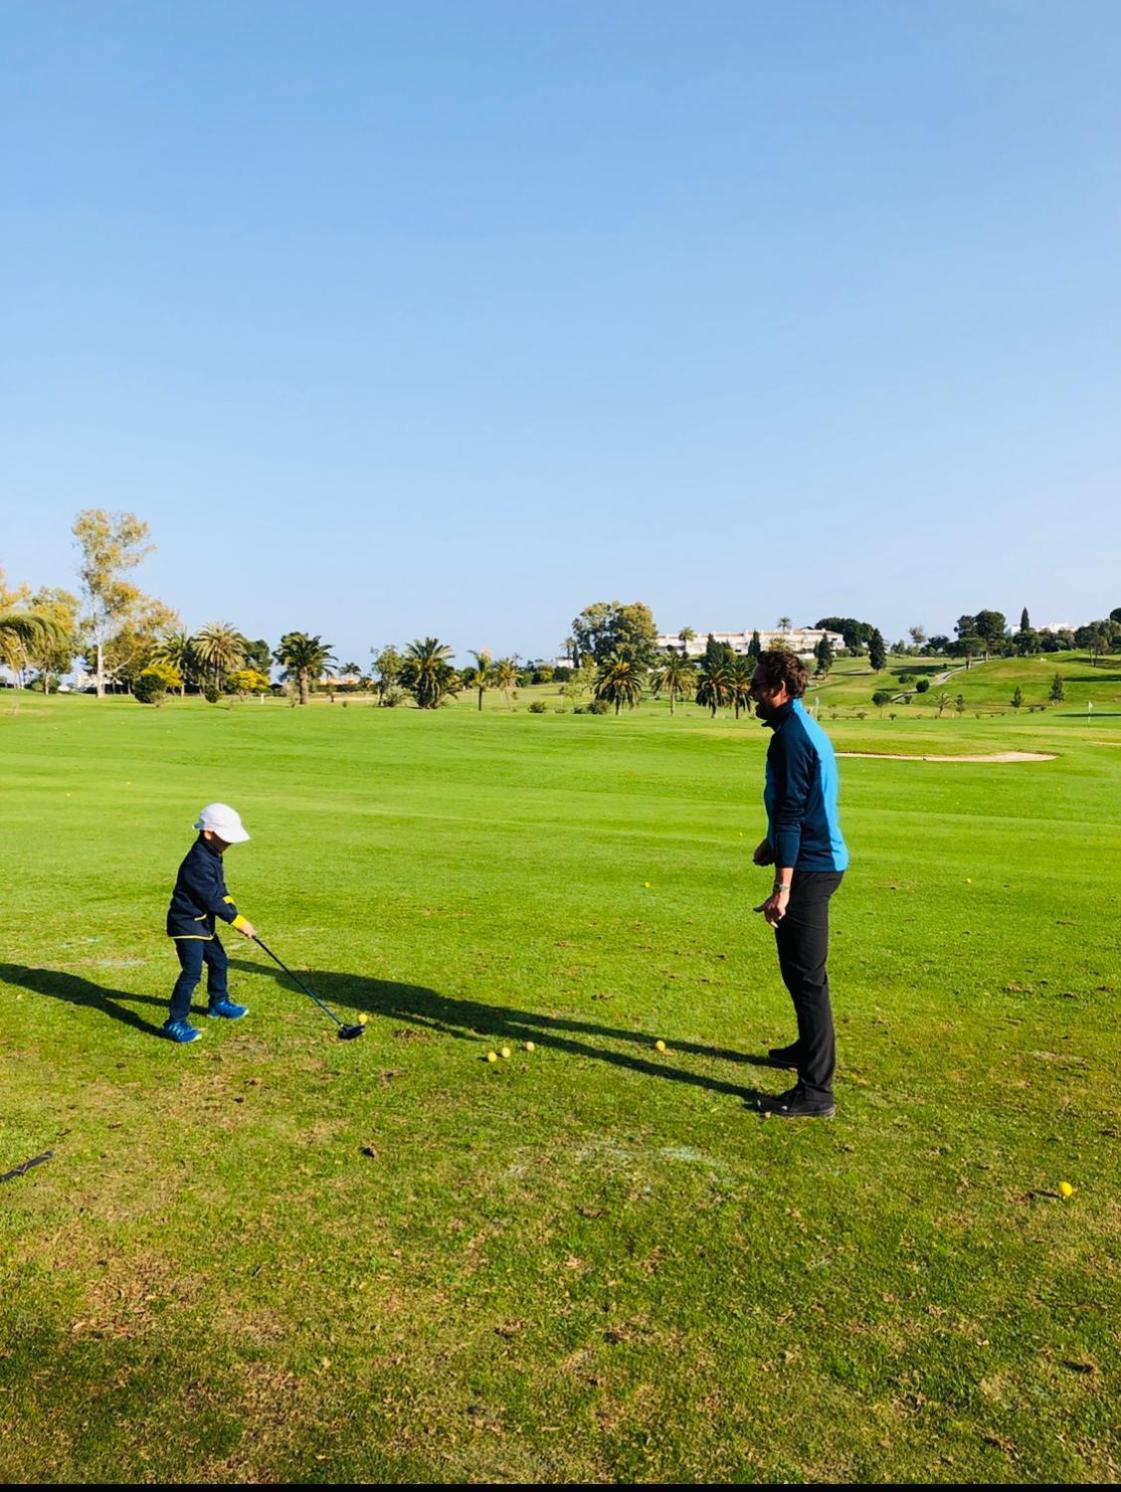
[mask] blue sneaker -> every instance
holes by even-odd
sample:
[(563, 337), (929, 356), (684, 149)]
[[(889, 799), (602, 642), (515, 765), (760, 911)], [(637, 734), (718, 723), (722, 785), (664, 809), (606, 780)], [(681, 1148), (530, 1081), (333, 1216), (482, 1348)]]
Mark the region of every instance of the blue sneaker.
[(209, 1005), (207, 1014), (234, 1020), (240, 1019), (248, 1013), (248, 1007), (234, 1003), (225, 997), (213, 1000)]
[(204, 1033), (190, 1025), (185, 1019), (175, 1021), (168, 1019), (164, 1024), (162, 1029), (165, 1036), (177, 1043), (184, 1044), (193, 1042), (201, 1038)]

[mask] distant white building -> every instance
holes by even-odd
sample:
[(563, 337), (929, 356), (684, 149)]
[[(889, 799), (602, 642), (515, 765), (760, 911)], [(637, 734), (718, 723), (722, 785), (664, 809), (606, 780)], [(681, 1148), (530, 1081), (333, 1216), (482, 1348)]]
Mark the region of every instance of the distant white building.
[[(758, 629), (761, 647), (765, 650), (777, 646), (783, 646), (801, 657), (812, 657), (822, 638), (827, 637), (835, 653), (844, 650), (843, 634), (818, 628), (791, 628), (786, 630), (776, 629)], [(754, 629), (747, 629), (741, 632), (711, 632), (716, 643), (729, 644), (737, 655), (748, 655)], [(705, 631), (700, 631), (683, 646), (687, 656), (693, 658), (704, 656), (709, 634)], [(683, 645), (678, 634), (661, 634), (656, 639), (659, 649), (682, 650)]]

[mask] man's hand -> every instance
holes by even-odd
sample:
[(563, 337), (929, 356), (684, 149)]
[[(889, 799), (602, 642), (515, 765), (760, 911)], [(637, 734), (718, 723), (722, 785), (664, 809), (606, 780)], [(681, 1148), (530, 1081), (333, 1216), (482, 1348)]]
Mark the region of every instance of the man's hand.
[(254, 939), (256, 935), (254, 925), (247, 919), (241, 918), (237, 930), (244, 936), (250, 939)]
[(773, 864), (775, 859), (775, 854), (768, 840), (764, 839), (753, 853), (753, 863), (757, 866), (767, 866)]
[(783, 886), (773, 891), (770, 897), (753, 910), (763, 914), (769, 926), (776, 927), (785, 915), (789, 904), (790, 894), (790, 887)]

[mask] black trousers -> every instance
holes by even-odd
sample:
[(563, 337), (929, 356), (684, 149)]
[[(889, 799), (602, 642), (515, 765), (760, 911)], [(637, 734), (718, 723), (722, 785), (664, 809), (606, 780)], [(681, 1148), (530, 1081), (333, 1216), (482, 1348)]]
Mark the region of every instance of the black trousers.
[(835, 1065), (835, 1037), (826, 964), (828, 950), (829, 900), (842, 882), (843, 872), (794, 872), (786, 914), (774, 930), (781, 973), (792, 999), (798, 1026), (798, 1080), (811, 1097), (831, 1097)]

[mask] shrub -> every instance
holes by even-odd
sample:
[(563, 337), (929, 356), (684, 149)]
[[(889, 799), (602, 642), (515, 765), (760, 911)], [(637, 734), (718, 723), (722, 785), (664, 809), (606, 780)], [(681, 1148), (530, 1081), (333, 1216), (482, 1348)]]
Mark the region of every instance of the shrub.
[(609, 713), (610, 707), (606, 701), (598, 699), (594, 699), (586, 706), (586, 713), (597, 715), (605, 715)]
[(878, 708), (882, 708), (890, 702), (892, 698), (891, 692), (886, 690), (878, 690), (873, 694), (872, 699), (873, 704)]
[(928, 692), (931, 686), (929, 678), (920, 678), (916, 683), (915, 688), (919, 694)]
[(220, 697), (219, 690), (212, 684), (207, 684), (203, 690), (203, 695), (206, 701), (211, 704), (217, 703)]
[(528, 707), (529, 713), (540, 714), (546, 713), (547, 707), (544, 701), (540, 700), (534, 700)]
[(133, 688), (134, 697), (141, 703), (159, 707), (165, 700), (168, 686), (155, 670), (149, 669), (142, 672), (135, 681)]

